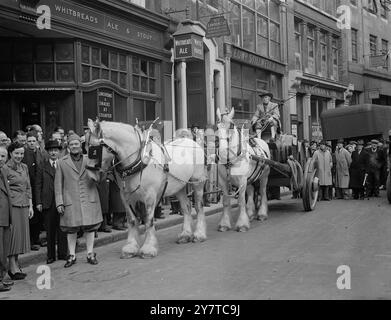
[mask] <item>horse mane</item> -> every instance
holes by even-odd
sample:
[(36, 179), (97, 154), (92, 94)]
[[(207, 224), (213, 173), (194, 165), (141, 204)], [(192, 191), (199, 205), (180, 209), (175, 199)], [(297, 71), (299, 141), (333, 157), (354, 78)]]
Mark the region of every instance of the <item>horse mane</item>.
[(120, 122), (102, 121), (99, 123), (104, 135), (108, 138), (113, 136), (114, 133), (117, 138), (120, 136), (122, 131), (126, 137), (129, 133), (134, 133), (135, 129), (132, 125)]

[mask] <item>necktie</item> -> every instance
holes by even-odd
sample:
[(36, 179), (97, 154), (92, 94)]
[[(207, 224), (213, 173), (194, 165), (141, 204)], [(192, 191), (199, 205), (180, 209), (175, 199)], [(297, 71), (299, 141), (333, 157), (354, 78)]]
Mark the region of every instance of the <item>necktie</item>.
[(56, 162), (54, 161), (52, 161), (52, 166), (55, 170), (56, 168)]

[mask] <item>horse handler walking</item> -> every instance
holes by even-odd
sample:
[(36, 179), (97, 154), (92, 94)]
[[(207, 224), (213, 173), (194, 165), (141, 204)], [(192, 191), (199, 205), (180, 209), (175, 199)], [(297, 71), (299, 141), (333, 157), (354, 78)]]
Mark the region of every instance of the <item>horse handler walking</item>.
[(80, 137), (73, 133), (68, 140), (68, 146), (70, 150), (70, 154), (65, 156), (59, 160), (55, 178), (55, 195), (57, 210), (61, 215), (60, 224), (61, 230), (67, 234), (68, 245), (70, 254), (64, 267), (67, 268), (76, 263), (76, 258), (75, 251), (78, 231), (84, 232), (86, 238), (87, 250), (87, 262), (93, 265), (97, 264), (96, 254), (93, 252), (95, 231), (97, 231), (103, 221), (98, 191), (95, 182), (88, 176), (86, 168), (87, 162), (87, 157), (82, 154)]

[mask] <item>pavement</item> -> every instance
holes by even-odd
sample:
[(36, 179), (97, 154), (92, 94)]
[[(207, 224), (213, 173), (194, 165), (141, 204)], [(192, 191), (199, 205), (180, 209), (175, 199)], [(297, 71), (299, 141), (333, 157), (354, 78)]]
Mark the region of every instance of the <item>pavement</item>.
[[(98, 232), (98, 236), (95, 240), (94, 246), (95, 248), (99, 247), (127, 239), (127, 230), (121, 231), (115, 230), (110, 233)], [(164, 219), (156, 219), (155, 224), (156, 230), (159, 230), (171, 227), (177, 225), (182, 224), (183, 220), (183, 216), (178, 214), (170, 214), (171, 210), (167, 207), (163, 207), (162, 211), (165, 217)], [(47, 258), (47, 252), (46, 247), (41, 247), (39, 251), (33, 251), (19, 256), (19, 260), (22, 266), (25, 267), (34, 264), (45, 263)], [(216, 204), (210, 204), (210, 207), (205, 207), (204, 210), (206, 216), (212, 215), (222, 211), (222, 206), (221, 202)], [(86, 245), (84, 236), (78, 240), (78, 244), (76, 250), (78, 252), (86, 250)], [(194, 208), (192, 210), (192, 214), (196, 214)], [(237, 204), (234, 204), (233, 207), (237, 207)]]
[[(24, 281), (17, 281), (11, 291), (0, 295), (0, 299), (136, 299), (167, 300), (251, 299), (297, 299), (301, 300), (326, 299), (391, 299), (391, 229), (390, 206), (383, 191), (381, 197), (368, 200), (334, 200), (330, 202), (319, 202), (313, 212), (304, 212), (301, 201), (287, 196), (280, 201), (269, 201), (269, 218), (266, 222), (252, 221), (250, 230), (245, 233), (230, 231), (223, 233), (216, 231), (220, 215), (212, 214), (207, 217), (207, 241), (200, 243), (190, 243), (179, 245), (175, 242), (181, 226), (177, 225), (158, 230), (159, 255), (152, 259), (120, 259), (123, 242), (115, 242), (96, 248), (99, 264), (93, 267), (85, 262), (85, 253), (79, 253), (77, 263), (69, 269), (63, 269), (63, 260), (51, 264), (51, 289), (39, 289), (37, 285), (40, 275), (38, 263), (22, 269), (28, 274)], [(238, 210), (233, 209), (232, 222), (237, 218)]]

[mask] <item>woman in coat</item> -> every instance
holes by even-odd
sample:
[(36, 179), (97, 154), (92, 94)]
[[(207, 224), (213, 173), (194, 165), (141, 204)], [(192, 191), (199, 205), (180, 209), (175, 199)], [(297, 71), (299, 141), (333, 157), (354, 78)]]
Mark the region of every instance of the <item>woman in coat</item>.
[(9, 253), (9, 276), (14, 280), (20, 280), (25, 278), (26, 274), (22, 272), (18, 262), (18, 255), (26, 253), (30, 251), (30, 242), (29, 219), (33, 218), (34, 210), (33, 212), (32, 195), (28, 167), (22, 162), (25, 150), (23, 145), (19, 142), (14, 142), (8, 147), (8, 151), (10, 158), (5, 167), (5, 169), (11, 193), (11, 203), (12, 207), (11, 216), (12, 223)]
[(332, 175), (331, 170), (333, 166), (333, 162), (332, 158), (331, 153), (327, 150), (325, 141), (320, 141), (320, 149), (315, 151), (313, 155), (313, 159), (317, 164), (318, 173), (317, 175), (319, 179), (320, 191), (319, 199), (322, 200), (330, 201), (329, 193), (329, 189), (332, 185)]
[(335, 152), (336, 162), (336, 183), (337, 199), (349, 199), (348, 192), (350, 175), (349, 174), (349, 168), (351, 164), (351, 156), (349, 152), (343, 147), (343, 139), (339, 139), (337, 144), (337, 148)]

